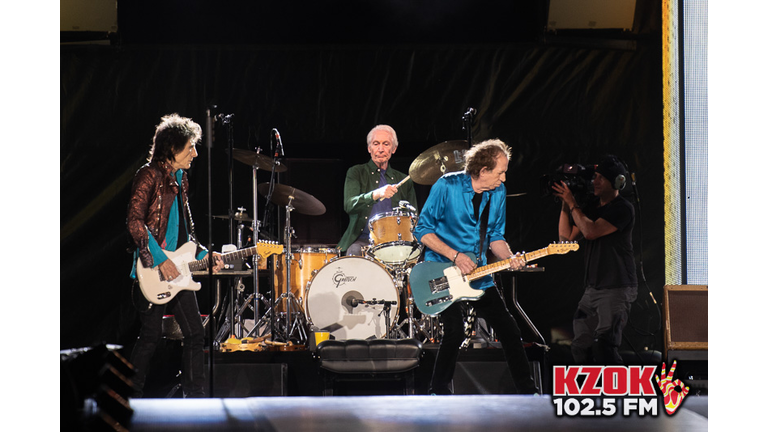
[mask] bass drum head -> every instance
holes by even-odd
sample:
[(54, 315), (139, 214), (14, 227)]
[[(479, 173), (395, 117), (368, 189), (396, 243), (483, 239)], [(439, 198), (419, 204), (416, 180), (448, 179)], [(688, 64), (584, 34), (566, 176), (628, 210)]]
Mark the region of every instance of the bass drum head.
[[(381, 264), (366, 258), (354, 256), (345, 256), (334, 260), (327, 264), (314, 275), (308, 286), (306, 304), (306, 312), (312, 324), (321, 330), (330, 332), (336, 340), (379, 338), (384, 337), (388, 334), (386, 305), (377, 303), (383, 301), (392, 302), (389, 311), (389, 329), (398, 322), (399, 308), (399, 296), (394, 279)], [(377, 304), (354, 304), (362, 301), (373, 302), (375, 299)]]

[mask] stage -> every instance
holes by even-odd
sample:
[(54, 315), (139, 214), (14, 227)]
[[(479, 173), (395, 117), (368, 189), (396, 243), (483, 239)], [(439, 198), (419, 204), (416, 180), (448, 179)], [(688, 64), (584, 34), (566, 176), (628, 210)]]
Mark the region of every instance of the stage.
[(690, 397), (685, 400), (681, 409), (671, 417), (662, 412), (655, 417), (625, 417), (618, 415), (608, 418), (559, 418), (555, 416), (552, 400), (549, 396), (486, 395), (440, 396), (420, 396), (297, 397), (269, 397), (214, 399), (136, 399), (129, 401), (134, 412), (129, 429), (133, 431), (241, 431), (332, 431), (336, 432), (385, 431), (407, 432), (480, 430), (485, 432), (518, 430), (533, 431), (553, 431), (558, 430), (581, 431), (615, 430), (630, 431), (705, 431), (708, 427), (707, 396)]
[[(674, 415), (666, 414), (661, 397), (649, 397), (654, 409), (627, 408), (629, 399), (616, 398), (616, 411), (595, 410), (596, 415), (582, 410), (572, 417), (558, 413), (557, 398), (551, 395), (549, 372), (553, 356), (534, 357), (537, 349), (529, 346), (532, 367), (539, 368), (544, 392), (539, 395), (517, 395), (501, 350), (493, 347), (466, 350), (461, 353), (454, 378), (454, 396), (434, 396), (428, 394), (428, 385), (436, 351), (434, 344), (425, 344), (419, 364), (413, 372), (411, 395), (402, 376), (365, 376), (334, 382), (332, 396), (327, 395), (327, 372), (320, 367), (317, 354), (308, 350), (288, 352), (281, 351), (216, 353), (213, 359), (213, 391), (209, 398), (185, 399), (176, 385), (180, 381), (171, 368), (161, 369), (149, 377), (143, 398), (127, 398), (125, 410), (91, 400), (85, 401), (82, 419), (85, 430), (119, 430), (106, 424), (102, 415), (119, 412), (120, 425), (131, 431), (219, 430), (280, 431), (450, 431), (481, 430), (485, 432), (517, 430), (534, 431), (573, 430), (672, 431), (708, 431), (709, 415), (707, 390), (693, 388)], [(178, 347), (170, 341), (161, 351), (157, 361), (166, 362), (177, 354)], [(604, 397), (593, 398), (598, 405), (605, 407)]]

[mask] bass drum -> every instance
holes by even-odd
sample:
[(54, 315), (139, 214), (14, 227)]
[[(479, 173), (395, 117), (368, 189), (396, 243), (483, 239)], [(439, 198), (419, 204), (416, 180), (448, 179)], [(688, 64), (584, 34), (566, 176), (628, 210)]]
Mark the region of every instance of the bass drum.
[[(307, 288), (306, 312), (311, 324), (324, 331), (328, 331), (336, 340), (379, 338), (387, 337), (388, 330), (397, 324), (399, 313), (398, 292), (395, 281), (382, 265), (370, 259), (354, 256), (344, 256), (332, 261), (319, 270), (313, 277)], [(389, 311), (384, 311), (387, 306)]]

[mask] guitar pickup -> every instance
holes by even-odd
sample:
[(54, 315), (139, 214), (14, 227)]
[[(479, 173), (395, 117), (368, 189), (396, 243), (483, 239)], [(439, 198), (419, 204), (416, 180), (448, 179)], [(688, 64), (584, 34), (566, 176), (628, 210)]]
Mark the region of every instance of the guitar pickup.
[(435, 294), (443, 291), (449, 288), (449, 285), (445, 276), (430, 280), (429, 283), (431, 294)]
[(449, 294), (449, 295), (434, 299), (426, 302), (426, 306), (430, 307), (443, 303), (453, 300), (453, 296)]

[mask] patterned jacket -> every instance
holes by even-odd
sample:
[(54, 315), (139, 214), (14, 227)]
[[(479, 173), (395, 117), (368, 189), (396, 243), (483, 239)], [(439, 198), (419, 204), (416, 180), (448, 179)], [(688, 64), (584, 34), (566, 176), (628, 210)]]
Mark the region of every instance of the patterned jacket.
[[(127, 229), (137, 247), (142, 264), (146, 268), (153, 267), (153, 259), (148, 247), (148, 232), (161, 246), (165, 239), (171, 206), (175, 198), (179, 193), (179, 186), (173, 175), (172, 167), (167, 162), (150, 162), (141, 167), (137, 172), (134, 178), (127, 214)], [(183, 213), (189, 228), (191, 239), (196, 242), (194, 232), (194, 225), (189, 207), (188, 196), (189, 181), (186, 172), (182, 173), (182, 199)]]

